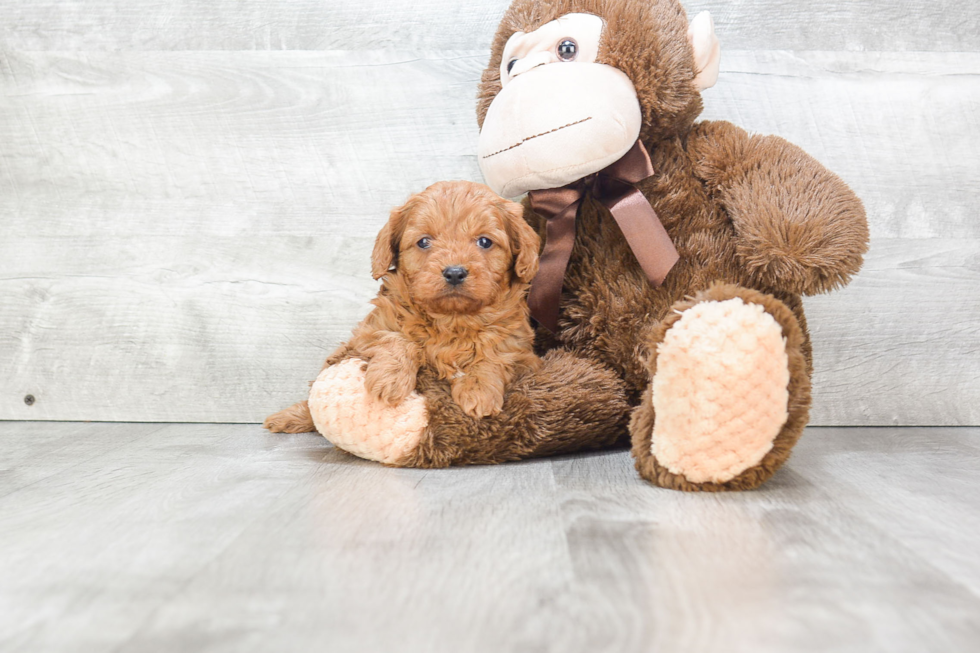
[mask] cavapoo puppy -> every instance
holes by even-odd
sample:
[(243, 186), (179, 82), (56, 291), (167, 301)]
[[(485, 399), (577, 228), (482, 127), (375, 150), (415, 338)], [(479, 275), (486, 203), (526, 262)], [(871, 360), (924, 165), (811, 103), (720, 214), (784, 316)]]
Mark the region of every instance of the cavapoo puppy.
[[(538, 268), (539, 236), (524, 222), (522, 205), (500, 198), (482, 183), (442, 181), (411, 197), (404, 206), (395, 209), (377, 237), (372, 255), (372, 275), (383, 282), (372, 311), (354, 330), (351, 338), (326, 359), (326, 367), (352, 356), (366, 360), (365, 387), (373, 397), (397, 405), (415, 389), (418, 368), (427, 364), (450, 383), (452, 397), (468, 415), (478, 418), (498, 413), (503, 405), (505, 387), (520, 368), (537, 368), (539, 360), (532, 351), (533, 332), (529, 322), (525, 293)], [(267, 417), (264, 427), (276, 432), (303, 432), (315, 430), (305, 401)]]

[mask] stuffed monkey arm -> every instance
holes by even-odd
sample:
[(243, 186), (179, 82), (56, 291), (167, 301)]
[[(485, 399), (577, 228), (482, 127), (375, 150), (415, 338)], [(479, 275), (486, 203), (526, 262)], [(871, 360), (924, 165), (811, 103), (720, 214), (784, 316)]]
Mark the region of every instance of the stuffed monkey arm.
[(737, 251), (747, 270), (746, 284), (771, 290), (809, 295), (828, 291), (847, 284), (861, 266), (868, 244), (868, 227), (862, 203), (845, 183), (798, 147), (778, 137), (753, 135), (727, 122), (704, 122), (695, 126), (687, 142), (696, 173), (727, 210), (737, 235)]
[(453, 397), (450, 384), (440, 379), (431, 369), (423, 368), (419, 376), (418, 391), (426, 400), (428, 421), (415, 449), (399, 460), (390, 463), (410, 467), (440, 467), (469, 464), (492, 464), (610, 446), (625, 437), (631, 409), (625, 383), (614, 370), (599, 362), (566, 350), (558, 349), (547, 352), (536, 369), (524, 368), (507, 387), (500, 413), (478, 419), (468, 416)]
[(352, 357), (324, 370), (311, 389), (308, 407), (302, 406), (307, 421), (336, 446), (361, 457), (395, 466), (432, 468), (468, 464), (490, 464), (607, 446), (625, 438), (631, 408), (626, 385), (615, 371), (601, 363), (564, 350), (552, 350), (544, 356), (538, 368), (525, 367), (507, 388), (501, 412), (480, 419), (467, 415), (452, 395), (451, 385), (427, 365), (420, 370), (416, 391), (398, 406), (382, 405), (368, 396), (363, 359)]

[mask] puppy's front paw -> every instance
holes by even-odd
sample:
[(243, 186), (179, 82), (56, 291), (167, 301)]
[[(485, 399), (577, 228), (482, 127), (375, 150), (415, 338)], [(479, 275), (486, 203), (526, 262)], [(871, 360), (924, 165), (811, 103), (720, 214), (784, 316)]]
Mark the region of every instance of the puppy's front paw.
[(417, 373), (412, 370), (408, 370), (401, 366), (399, 361), (394, 361), (386, 357), (375, 357), (367, 365), (364, 382), (366, 391), (373, 397), (393, 406), (400, 404), (415, 390)]
[(487, 384), (481, 383), (473, 376), (464, 376), (453, 383), (451, 392), (454, 400), (466, 414), (477, 419), (498, 414), (502, 409), (504, 401), (504, 391)]

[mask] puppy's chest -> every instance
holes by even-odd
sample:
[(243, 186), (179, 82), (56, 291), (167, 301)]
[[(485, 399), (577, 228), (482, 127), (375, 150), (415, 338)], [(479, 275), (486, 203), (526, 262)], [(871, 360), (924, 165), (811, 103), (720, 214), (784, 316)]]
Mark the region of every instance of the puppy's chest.
[(430, 343), (424, 348), (426, 363), (436, 371), (440, 378), (447, 379), (458, 378), (466, 374), (467, 370), (474, 362), (477, 356), (477, 349), (473, 343), (459, 342), (440, 342)]
[(433, 369), (443, 379), (458, 378), (466, 373), (468, 367), (480, 358), (485, 343), (479, 343), (475, 333), (416, 328), (411, 330), (410, 337), (419, 347), (422, 353), (425, 365)]

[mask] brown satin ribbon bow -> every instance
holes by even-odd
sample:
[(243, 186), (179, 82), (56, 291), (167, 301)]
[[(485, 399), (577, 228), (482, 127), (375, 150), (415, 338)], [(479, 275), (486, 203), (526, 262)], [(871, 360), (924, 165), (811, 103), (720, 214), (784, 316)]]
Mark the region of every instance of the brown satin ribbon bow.
[(654, 171), (646, 147), (638, 140), (625, 156), (601, 171), (561, 188), (532, 191), (528, 193), (532, 209), (547, 219), (546, 243), (540, 259), (539, 271), (533, 280), (528, 300), (532, 317), (554, 333), (557, 328), (560, 296), (564, 277), (575, 239), (575, 219), (582, 198), (589, 193), (610, 211), (649, 280), (655, 286), (660, 286), (680, 256), (651, 205), (634, 185), (652, 175)]

